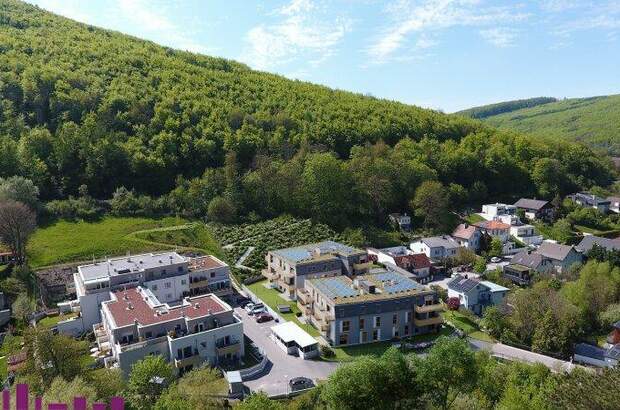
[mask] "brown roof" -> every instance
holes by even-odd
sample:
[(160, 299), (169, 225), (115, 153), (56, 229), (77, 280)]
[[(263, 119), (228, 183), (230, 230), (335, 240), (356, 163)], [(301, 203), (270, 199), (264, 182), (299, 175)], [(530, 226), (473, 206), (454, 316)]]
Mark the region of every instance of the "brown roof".
[(210, 294), (187, 299), (191, 303), (167, 309), (168, 313), (162, 314), (157, 314), (157, 307), (152, 306), (146, 302), (144, 297), (138, 288), (133, 288), (125, 291), (118, 291), (114, 293), (116, 300), (106, 304), (117, 327), (128, 326), (136, 321), (141, 325), (149, 325), (181, 318), (185, 316), (190, 319), (194, 319), (206, 316), (212, 313), (218, 313), (227, 310), (222, 304), (218, 302), (214, 296)]
[(414, 254), (412, 255), (405, 255), (395, 256), (394, 260), (397, 266), (403, 268), (407, 267), (411, 267), (415, 269), (431, 268), (431, 262), (426, 254)]
[(220, 261), (216, 258), (210, 255), (199, 257), (190, 259), (189, 264), (189, 268), (193, 270), (202, 269), (211, 269), (225, 266), (227, 265)]
[(479, 225), (481, 227), (488, 230), (506, 230), (510, 229), (510, 225), (506, 224), (502, 222), (493, 220), (494, 221), (488, 221), (480, 222)]
[(477, 230), (477, 227), (473, 225), (467, 224), (459, 224), (456, 228), (452, 234), (452, 236), (457, 238), (469, 240), (472, 236)]

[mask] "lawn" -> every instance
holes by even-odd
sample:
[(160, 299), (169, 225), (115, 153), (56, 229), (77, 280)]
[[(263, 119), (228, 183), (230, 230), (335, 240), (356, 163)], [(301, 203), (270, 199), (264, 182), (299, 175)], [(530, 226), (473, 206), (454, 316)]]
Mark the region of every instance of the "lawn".
[(477, 214), (477, 213), (473, 213), (464, 218), (469, 224), (473, 224), (484, 221), (484, 218)]
[[(278, 291), (274, 289), (267, 289), (264, 285), (265, 281), (261, 281), (250, 285), (248, 287), (254, 294), (286, 320), (289, 321), (293, 321), (299, 325), (304, 330), (314, 337), (319, 336), (319, 331), (311, 325), (300, 322), (295, 314), (299, 312), (296, 302), (289, 302), (280, 297)], [(291, 307), (292, 313), (279, 313), (277, 309), (277, 305), (282, 305), (287, 304)]]
[(0, 379), (2, 382), (6, 380), (7, 374), (8, 373), (7, 368), (7, 359), (6, 357), (2, 357), (1, 359), (0, 357)]
[(221, 257), (223, 253), (218, 243), (215, 239), (211, 231), (202, 223), (193, 223), (189, 224), (140, 231), (130, 234), (129, 238), (135, 239), (149, 243), (154, 243), (166, 245), (171, 245), (175, 247), (192, 249), (201, 251)]
[(51, 316), (48, 316), (42, 319), (38, 322), (37, 321), (37, 326), (40, 326), (44, 328), (52, 328), (56, 326), (60, 321), (67, 320), (77, 316), (77, 313), (72, 313), (68, 314), (63, 314)]
[(444, 320), (449, 322), (457, 328), (461, 330), (468, 336), (472, 338), (484, 341), (491, 342), (495, 341), (491, 336), (484, 332), (480, 330), (479, 326), (466, 315), (464, 313), (457, 311), (446, 311), (442, 313)]
[(85, 261), (94, 257), (101, 258), (105, 256), (122, 255), (129, 251), (134, 253), (165, 249), (169, 249), (171, 246), (153, 244), (130, 237), (131, 233), (144, 230), (167, 227), (183, 224), (187, 221), (176, 218), (161, 218), (163, 219), (106, 217), (94, 222), (60, 220), (38, 229), (32, 237), (27, 249), (30, 265), (36, 268), (67, 262)]

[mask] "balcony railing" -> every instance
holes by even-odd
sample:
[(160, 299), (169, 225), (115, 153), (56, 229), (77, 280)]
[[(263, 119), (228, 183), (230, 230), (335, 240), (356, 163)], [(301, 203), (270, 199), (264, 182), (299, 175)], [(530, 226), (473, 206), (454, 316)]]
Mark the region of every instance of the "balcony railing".
[(419, 306), (415, 305), (415, 312), (420, 313), (436, 312), (443, 311), (443, 307), (441, 304), (437, 303), (435, 304)]
[(354, 263), (353, 265), (353, 269), (356, 270), (365, 270), (369, 269), (372, 265), (372, 262), (368, 261), (370, 262), (358, 263)]
[(443, 323), (443, 318), (440, 316), (435, 316), (437, 317), (433, 317), (425, 319), (418, 319), (414, 317), (414, 324), (417, 326), (426, 326), (439, 324)]
[(176, 368), (183, 368), (190, 365), (194, 366), (199, 364), (202, 363), (203, 359), (200, 355), (196, 354), (192, 355), (192, 356), (180, 359), (176, 359), (174, 360), (174, 364)]

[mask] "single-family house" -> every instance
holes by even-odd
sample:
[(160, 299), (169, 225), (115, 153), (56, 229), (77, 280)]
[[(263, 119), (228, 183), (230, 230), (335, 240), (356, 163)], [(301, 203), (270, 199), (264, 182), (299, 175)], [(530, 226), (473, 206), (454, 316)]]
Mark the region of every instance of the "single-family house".
[(502, 243), (506, 243), (510, 238), (510, 231), (511, 225), (506, 223), (495, 220), (487, 221), (479, 222), (477, 225), (482, 231), (493, 238), (498, 238)]
[(453, 232), (452, 236), (461, 246), (465, 248), (470, 249), (475, 252), (479, 250), (482, 236), (483, 235), (480, 229), (475, 225), (464, 223), (458, 225)]
[(616, 250), (620, 250), (620, 240), (616, 239), (612, 239), (600, 237), (593, 235), (586, 235), (576, 247), (577, 251), (578, 251), (587, 256), (587, 253), (596, 245), (601, 247), (608, 251)]
[(482, 206), (482, 211), (479, 215), (483, 217), (485, 220), (490, 221), (499, 219), (499, 217), (504, 216), (509, 216), (516, 215), (516, 206), (502, 203), (495, 203), (493, 204), (486, 204)]
[(524, 198), (520, 198), (514, 205), (518, 209), (524, 211), (526, 218), (533, 220), (552, 220), (554, 217), (554, 208), (549, 201)]
[(515, 254), (508, 265), (504, 267), (502, 276), (516, 284), (521, 285), (529, 285), (531, 282), (535, 273), (543, 273), (551, 271), (553, 268), (553, 264), (551, 260), (542, 255), (529, 250)]
[(423, 253), (415, 253), (403, 245), (394, 247), (381, 249), (368, 248), (367, 251), (370, 257), (380, 263), (383, 264), (391, 270), (397, 271), (397, 269), (392, 269), (393, 265), (408, 272), (420, 283), (425, 283), (432, 280), (432, 265), (431, 261), (427, 255)]
[(580, 343), (575, 345), (573, 358), (574, 362), (582, 363), (599, 367), (616, 367), (620, 358), (620, 345), (615, 345), (607, 348), (603, 348), (585, 343)]
[(480, 281), (479, 279), (456, 275), (453, 279), (448, 282), (448, 298), (456, 297), (460, 300), (460, 305), (478, 315), (482, 314), (484, 308), (488, 306), (495, 306), (501, 304), (505, 297), (509, 289), (488, 281)]
[(444, 236), (425, 237), (411, 243), (409, 248), (415, 253), (423, 253), (433, 261), (441, 261), (451, 257), (455, 257), (458, 250), (461, 246), (457, 240), (448, 235), (442, 235)]
[(391, 223), (400, 229), (404, 231), (409, 231), (411, 228), (411, 217), (405, 213), (406, 214), (395, 213), (393, 213), (389, 215), (389, 219)]
[(602, 213), (606, 213), (610, 211), (611, 201), (605, 198), (598, 197), (597, 195), (586, 192), (580, 192), (568, 196), (568, 198), (575, 202), (577, 204), (583, 207), (590, 207), (596, 209)]
[(535, 227), (533, 225), (520, 223), (519, 224), (511, 225), (510, 228), (510, 235), (519, 241), (526, 245), (538, 245), (542, 243), (544, 239), (542, 235), (538, 234)]
[(565, 245), (549, 242), (543, 242), (535, 252), (543, 256), (551, 261), (555, 270), (559, 273), (565, 271), (575, 264), (582, 262), (582, 254), (577, 251), (574, 246)]

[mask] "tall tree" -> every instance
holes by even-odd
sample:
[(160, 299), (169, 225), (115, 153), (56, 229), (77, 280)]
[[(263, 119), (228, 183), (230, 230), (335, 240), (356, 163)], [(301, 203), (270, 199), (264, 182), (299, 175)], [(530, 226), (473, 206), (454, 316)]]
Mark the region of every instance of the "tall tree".
[(21, 203), (11, 200), (0, 202), (0, 241), (9, 247), (15, 258), (17, 264), (24, 264), (26, 260), (26, 245), (31, 235), (36, 228), (36, 217), (34, 212), (25, 205)]
[(129, 395), (128, 399), (132, 407), (139, 410), (147, 410), (152, 409), (160, 396), (173, 381), (173, 372), (171, 366), (160, 356), (149, 356), (144, 359), (139, 361), (132, 366), (128, 382), (127, 389)]
[(449, 211), (449, 197), (446, 189), (439, 181), (424, 181), (416, 190), (415, 195), (410, 204), (417, 216), (423, 219), (424, 227), (439, 231), (446, 227), (446, 217)]

